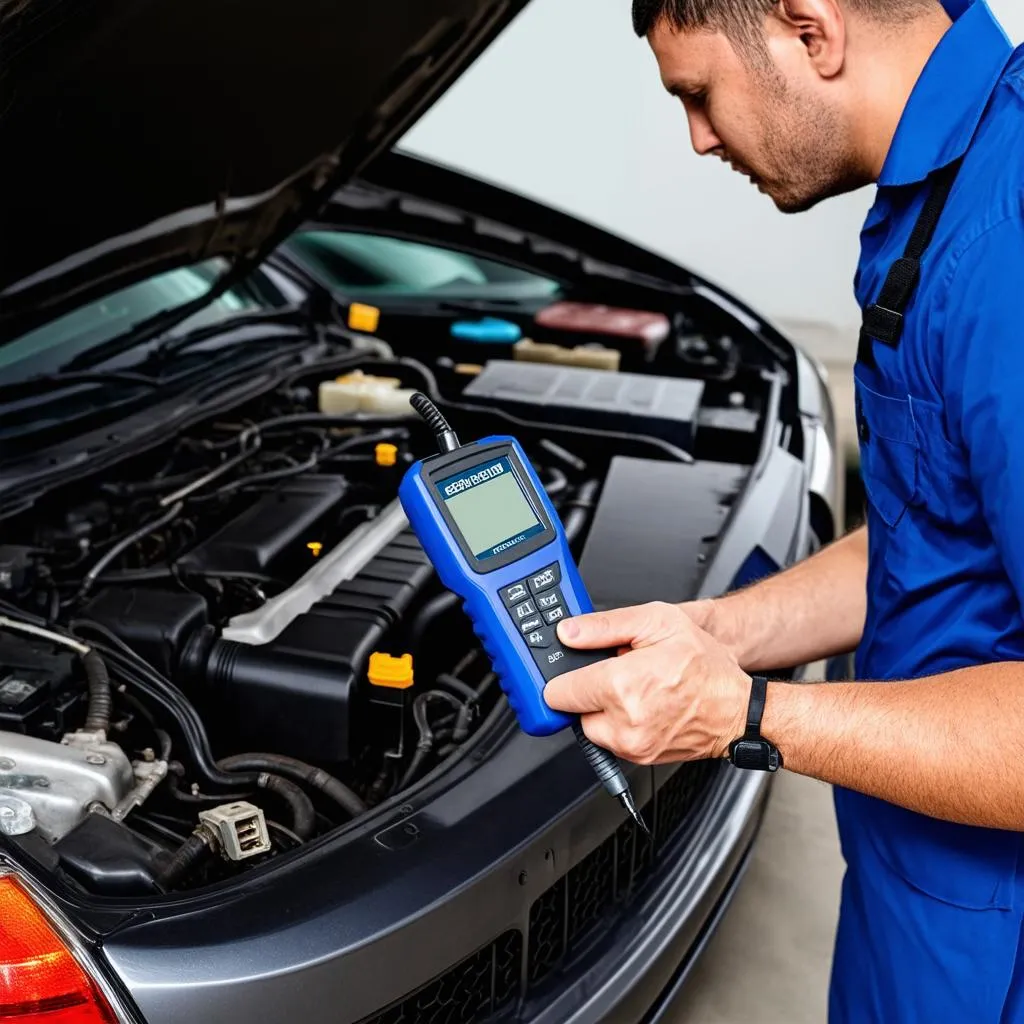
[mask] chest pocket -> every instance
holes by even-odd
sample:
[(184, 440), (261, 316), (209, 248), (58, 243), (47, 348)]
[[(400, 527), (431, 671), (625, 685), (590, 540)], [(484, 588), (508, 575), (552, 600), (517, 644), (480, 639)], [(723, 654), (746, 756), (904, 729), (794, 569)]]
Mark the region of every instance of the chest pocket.
[(862, 478), (869, 502), (888, 527), (896, 527), (910, 506), (919, 501), (922, 454), (910, 399), (883, 394), (865, 383), (863, 368), (858, 365), (855, 376), (855, 390), (857, 427), (860, 439)]

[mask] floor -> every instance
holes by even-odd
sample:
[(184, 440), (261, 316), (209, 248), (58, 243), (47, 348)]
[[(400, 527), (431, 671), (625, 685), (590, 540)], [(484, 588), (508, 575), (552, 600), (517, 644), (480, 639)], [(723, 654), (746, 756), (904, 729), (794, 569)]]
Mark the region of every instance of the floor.
[[(691, 977), (685, 1006), (673, 1024), (825, 1024), (827, 992), (843, 867), (828, 786), (783, 772), (776, 781), (767, 815), (747, 874), (731, 906)], [(857, 458), (853, 410), (853, 363), (856, 341), (809, 325), (784, 325), (784, 330), (820, 358), (828, 371), (842, 448), (853, 463)]]
[(771, 802), (747, 873), (732, 904), (691, 977), (683, 1010), (673, 1024), (824, 1024), (831, 955), (843, 867), (836, 834), (829, 786), (783, 772), (775, 781)]

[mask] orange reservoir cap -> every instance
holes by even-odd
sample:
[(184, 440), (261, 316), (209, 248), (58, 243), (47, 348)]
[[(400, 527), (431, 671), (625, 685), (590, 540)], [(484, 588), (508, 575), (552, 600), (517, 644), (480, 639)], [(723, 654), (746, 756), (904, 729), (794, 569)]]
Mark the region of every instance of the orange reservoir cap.
[(370, 683), (375, 686), (394, 689), (407, 689), (413, 686), (414, 680), (413, 658), (411, 654), (404, 654), (400, 657), (395, 657), (385, 653), (376, 652), (370, 655), (368, 671), (368, 678)]
[(397, 446), (393, 444), (383, 442), (377, 444), (375, 448), (375, 459), (378, 466), (385, 467), (393, 467), (397, 464), (398, 452)]

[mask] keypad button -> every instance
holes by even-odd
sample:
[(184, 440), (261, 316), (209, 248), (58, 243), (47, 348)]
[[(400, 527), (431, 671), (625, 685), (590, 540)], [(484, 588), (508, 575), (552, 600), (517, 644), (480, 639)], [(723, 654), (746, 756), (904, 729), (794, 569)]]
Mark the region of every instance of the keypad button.
[(549, 592), (538, 594), (536, 598), (536, 602), (538, 609), (542, 612), (562, 604), (562, 599), (560, 590), (556, 589)]
[(616, 656), (616, 651), (584, 651), (563, 648), (557, 641), (553, 645), (532, 651), (535, 663), (540, 671), (542, 678), (547, 682), (561, 675)]
[(544, 612), (543, 615), (545, 621), (548, 625), (552, 625), (566, 617), (564, 606), (559, 605)]
[(529, 587), (533, 594), (537, 594), (559, 584), (561, 580), (559, 563), (555, 563), (529, 578)]
[(531, 616), (531, 617), (521, 622), (520, 623), (520, 628), (523, 633), (531, 632), (543, 628), (544, 622), (540, 616)]
[(530, 616), (537, 614), (537, 608), (532, 600), (527, 600), (515, 606), (514, 613), (517, 620), (521, 621)]
[(503, 588), (501, 592), (503, 601), (509, 609), (530, 596), (527, 581), (521, 581)]
[(550, 649), (533, 651), (534, 659), (541, 672), (546, 682), (567, 670), (564, 666), (567, 658), (567, 650), (559, 646)]
[(542, 649), (550, 647), (554, 641), (554, 631), (549, 628), (542, 628), (531, 632), (524, 635), (527, 643), (531, 648)]

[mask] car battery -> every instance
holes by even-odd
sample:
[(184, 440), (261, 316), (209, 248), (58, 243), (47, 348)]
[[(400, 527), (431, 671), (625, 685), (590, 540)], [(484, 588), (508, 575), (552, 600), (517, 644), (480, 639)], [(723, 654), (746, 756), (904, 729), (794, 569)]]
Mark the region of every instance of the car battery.
[(689, 451), (693, 446), (699, 409), (704, 392), (703, 381), (596, 370), (547, 364), (507, 361), (491, 361), (463, 392), (464, 400), (502, 409), (528, 420), (645, 435), (656, 437)]

